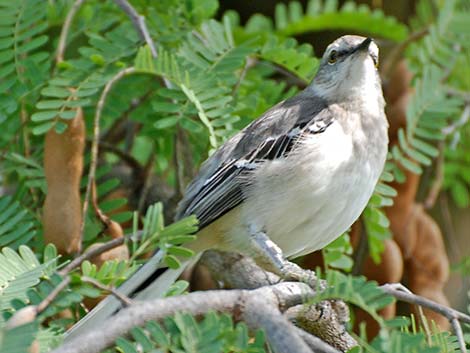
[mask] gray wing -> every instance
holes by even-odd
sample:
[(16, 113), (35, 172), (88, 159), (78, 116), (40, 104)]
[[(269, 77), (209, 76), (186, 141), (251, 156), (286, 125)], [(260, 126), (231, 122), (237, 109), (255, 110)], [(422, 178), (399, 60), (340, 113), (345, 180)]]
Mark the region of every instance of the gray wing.
[(310, 92), (303, 91), (297, 95), (276, 105), (229, 140), (214, 153), (202, 166), (199, 173), (188, 187), (178, 207), (176, 219), (191, 215), (197, 215), (200, 230), (226, 213), (242, 202), (244, 198), (244, 190), (249, 182), (248, 174), (253, 172), (263, 161), (284, 158), (294, 149), (297, 142), (306, 134), (322, 133), (333, 122), (333, 115), (329, 110), (325, 101), (318, 97), (312, 96)]

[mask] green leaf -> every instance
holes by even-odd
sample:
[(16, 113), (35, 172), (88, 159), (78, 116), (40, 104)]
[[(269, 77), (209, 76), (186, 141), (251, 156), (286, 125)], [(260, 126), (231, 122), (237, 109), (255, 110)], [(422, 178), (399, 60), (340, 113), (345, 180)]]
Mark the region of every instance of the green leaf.
[(61, 98), (65, 98), (70, 96), (71, 95), (70, 91), (66, 89), (61, 87), (49, 86), (40, 91), (44, 96)]
[(167, 129), (174, 126), (178, 123), (178, 118), (176, 117), (167, 117), (169, 118), (164, 118), (160, 119), (154, 123), (154, 127), (158, 129)]
[(178, 269), (181, 265), (181, 263), (175, 256), (171, 255), (166, 255), (164, 258), (165, 263), (172, 269)]
[(0, 254), (0, 310), (5, 310), (12, 309), (11, 300), (15, 299), (19, 299), (23, 301), (27, 301), (27, 291), (38, 284), (48, 264), (40, 264), (31, 250), (22, 244), (19, 253), (5, 246)]
[(58, 113), (57, 111), (43, 111), (35, 113), (31, 117), (32, 121), (38, 122), (50, 120), (56, 117)]

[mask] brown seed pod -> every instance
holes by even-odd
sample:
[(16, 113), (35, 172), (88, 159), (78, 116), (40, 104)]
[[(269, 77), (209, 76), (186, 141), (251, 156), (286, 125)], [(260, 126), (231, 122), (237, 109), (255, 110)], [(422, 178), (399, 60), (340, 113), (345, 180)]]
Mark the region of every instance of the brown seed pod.
[[(102, 253), (92, 258), (91, 262), (99, 267), (101, 267), (104, 262), (110, 260), (116, 260), (120, 261), (129, 259), (129, 251), (127, 246), (128, 245), (124, 244), (112, 249)], [(100, 242), (99, 243), (95, 243), (90, 246), (87, 250), (91, 250), (99, 247), (104, 244)], [(113, 221), (112, 228), (120, 228), (119, 224)], [(115, 238), (119, 238), (114, 236), (110, 233), (106, 233)]]
[(44, 239), (46, 243), (53, 243), (61, 254), (71, 254), (81, 251), (81, 241), (80, 226), (82, 221), (80, 192), (79, 188), (83, 169), (83, 154), (85, 143), (85, 127), (82, 108), (77, 108), (75, 118), (66, 121), (67, 130), (59, 135), (53, 128), (46, 134), (44, 154), (44, 168), (48, 189), (43, 210)]
[(34, 321), (35, 320), (38, 313), (37, 311), (37, 307), (33, 305), (29, 305), (15, 312), (13, 316), (7, 321), (6, 326), (7, 329), (11, 329)]

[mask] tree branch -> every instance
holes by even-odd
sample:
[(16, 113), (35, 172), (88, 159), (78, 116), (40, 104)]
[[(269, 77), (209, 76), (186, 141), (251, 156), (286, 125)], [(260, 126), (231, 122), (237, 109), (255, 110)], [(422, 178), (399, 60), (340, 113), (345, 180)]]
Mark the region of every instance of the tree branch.
[(343, 321), (345, 319), (349, 319), (349, 311), (347, 311), (348, 318), (341, 318), (333, 305), (334, 301), (325, 301), (309, 305), (299, 305), (289, 308), (284, 315), (298, 327), (305, 331), (313, 334), (336, 349), (345, 352), (358, 344), (347, 331)]
[[(289, 308), (285, 314), (287, 318), (309, 333), (315, 335), (328, 344), (344, 352), (358, 344), (345, 329), (344, 322), (349, 319), (349, 313), (348, 311), (345, 318), (341, 313), (345, 310), (338, 310), (340, 301), (326, 301), (317, 304), (305, 306), (301, 305), (295, 308)], [(238, 288), (253, 289), (279, 282), (281, 279), (277, 276), (260, 268), (253, 259), (237, 254), (211, 250), (205, 252), (201, 259), (200, 263), (207, 267), (213, 278), (217, 283), (223, 283), (225, 288)], [(314, 316), (314, 312), (319, 315)]]
[(329, 345), (319, 338), (295, 326), (294, 325), (294, 329), (297, 333), (312, 350), (316, 353), (342, 353)]
[(308, 285), (301, 283), (284, 282), (275, 285), (254, 290), (223, 290), (199, 292), (194, 292), (186, 295), (148, 301), (129, 306), (118, 313), (98, 330), (91, 331), (71, 340), (51, 353), (97, 353), (113, 345), (117, 338), (125, 335), (134, 327), (143, 325), (150, 320), (161, 320), (178, 312), (184, 312), (199, 316), (213, 310), (232, 314), (237, 321), (242, 320), (248, 323), (252, 329), (261, 328), (265, 330), (268, 340), (276, 352), (285, 352), (308, 353), (312, 352), (286, 320), (280, 313), (291, 306), (299, 304), (313, 297), (314, 292)]

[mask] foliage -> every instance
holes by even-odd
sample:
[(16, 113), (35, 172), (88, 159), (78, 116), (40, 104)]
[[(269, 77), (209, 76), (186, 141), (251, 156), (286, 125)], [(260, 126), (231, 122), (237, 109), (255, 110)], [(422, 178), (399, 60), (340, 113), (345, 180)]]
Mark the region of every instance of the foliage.
[(139, 351), (146, 352), (153, 352), (155, 348), (170, 352), (187, 352), (214, 353), (221, 352), (262, 353), (266, 352), (264, 336), (261, 331), (251, 334), (245, 324), (234, 324), (231, 317), (225, 314), (208, 313), (200, 322), (196, 321), (195, 318), (187, 314), (176, 314), (174, 317), (165, 319), (164, 326), (151, 321), (142, 328), (136, 328), (131, 331), (132, 341), (120, 337), (116, 342), (118, 349), (124, 353), (135, 353)]
[[(193, 216), (182, 219), (166, 227), (164, 225), (162, 204), (158, 203), (148, 208), (143, 224), (144, 224), (141, 236), (132, 243), (131, 248), (132, 255), (131, 259), (136, 258), (144, 252), (150, 251), (158, 249), (162, 251), (164, 255), (163, 260), (170, 268), (178, 268), (180, 265), (180, 260), (177, 258), (188, 258), (194, 255), (193, 251), (180, 245), (196, 239), (193, 232), (197, 231), (197, 219)], [(134, 234), (138, 231), (134, 227)]]
[(56, 259), (50, 259), (51, 249), (47, 248), (45, 256), (47, 263), (40, 263), (31, 249), (22, 244), (17, 252), (7, 247), (3, 248), (0, 257), (1, 276), (0, 281), (0, 307), (2, 312), (13, 309), (11, 302), (13, 299), (18, 300), (22, 300), (26, 299), (28, 289), (34, 287), (40, 282), (40, 278), (47, 274), (51, 270), (47, 267)]
[[(445, 83), (454, 81), (453, 75), (461, 75), (458, 69), (460, 61), (468, 56), (468, 52), (464, 49), (467, 45), (467, 41), (460, 31), (462, 28), (454, 25), (454, 18), (459, 6), (459, 1), (446, 1), (440, 10), (434, 14), (431, 2), (420, 1), (420, 4), (416, 26), (422, 25), (428, 33), (423, 40), (410, 46), (407, 55), (411, 68), (417, 78), (414, 85), (415, 91), (411, 102), (407, 108), (407, 122), (406, 131), (402, 129), (399, 132), (399, 146), (391, 150), (395, 159), (412, 172), (418, 173), (422, 172), (421, 164), (428, 167), (439, 152), (431, 143), (445, 138), (445, 128), (449, 123), (458, 119), (465, 103), (459, 96), (449, 96)], [(461, 12), (461, 16), (470, 19), (470, 14), (468, 10)], [(461, 90), (469, 87), (457, 87)], [(463, 48), (456, 52), (455, 48)], [(422, 65), (422, 63), (430, 63), (430, 65)]]
[(384, 320), (378, 315), (377, 311), (392, 303), (394, 301), (392, 297), (384, 293), (375, 282), (369, 281), (364, 277), (359, 277), (343, 274), (335, 270), (331, 270), (325, 273), (326, 282), (328, 283), (328, 288), (318, 293), (314, 299), (315, 302), (319, 302), (326, 299), (336, 299), (343, 300), (364, 310), (380, 323), (384, 324)]
[[(184, 244), (193, 240), (198, 221), (192, 217), (170, 223), (176, 202), (187, 183), (203, 160), (227, 139), (276, 103), (291, 96), (311, 81), (319, 65), (319, 51), (301, 40), (305, 34), (330, 30), (359, 33), (400, 45), (409, 44), (405, 54), (414, 76), (412, 98), (407, 108), (407, 125), (399, 131), (399, 144), (392, 149), (385, 171), (362, 217), (368, 239), (369, 256), (379, 263), (384, 240), (392, 235), (383, 208), (392, 204), (396, 192), (388, 184), (394, 179), (404, 181), (400, 165), (415, 173), (431, 167), (437, 156), (443, 158), (443, 189), (449, 192), (459, 207), (470, 205), (469, 136), (468, 120), (470, 83), (469, 25), (470, 9), (464, 1), (419, 1), (414, 18), (406, 25), (376, 9), (346, 1), (341, 7), (336, 0), (309, 0), (304, 9), (297, 1), (275, 5), (274, 19), (257, 13), (243, 22), (234, 10), (219, 15), (217, 0), (136, 0), (131, 2), (145, 18), (158, 55), (141, 38), (123, 11), (111, 1), (87, 0), (74, 19), (66, 40), (67, 48), (63, 60), (55, 59), (61, 29), (74, 1), (0, 0), (0, 113), (1, 133), (0, 260), (0, 351), (23, 352), (36, 337), (44, 351), (60, 342), (66, 327), (86, 314), (85, 307), (90, 300), (102, 296), (104, 291), (83, 280), (88, 278), (110, 287), (120, 286), (155, 250), (162, 250), (156, 264), (175, 268), (194, 254)], [(58, 256), (54, 246), (44, 244), (42, 233), (42, 208), (47, 190), (43, 161), (45, 155), (44, 137), (52, 131), (63, 133), (76, 116), (76, 108), (83, 108), (88, 144), (93, 136), (93, 121), (105, 86), (126, 69), (132, 69), (132, 73), (114, 83), (104, 101), (100, 129), (100, 149), (96, 177), (99, 209), (125, 228), (130, 259), (107, 261), (100, 267), (88, 261), (70, 273), (70, 283), (32, 323), (11, 329), (5, 329), (4, 321), (23, 307), (40, 304), (65, 279), (57, 273), (70, 261), (70, 255)], [(361, 335), (359, 352), (450, 352), (455, 346), (455, 336), (433, 332), (430, 342), (412, 320), (384, 321), (376, 312), (392, 301), (375, 284), (363, 278), (340, 274), (330, 268), (349, 271), (353, 264), (349, 235), (344, 235), (323, 250), (329, 289), (318, 295), (318, 301), (328, 298), (342, 299), (370, 313), (381, 325), (380, 335), (370, 343)], [(229, 316), (209, 313), (201, 320), (182, 314), (132, 330), (131, 338), (119, 339), (114, 350), (125, 352), (164, 350), (178, 352), (263, 352), (267, 350), (263, 334), (249, 332), (243, 323), (234, 323)], [(83, 248), (108, 240), (94, 209), (90, 207), (84, 218)], [(87, 147), (80, 192), (84, 198), (91, 155)], [(189, 283), (178, 280), (166, 295), (179, 295), (186, 291)]]
[(339, 9), (337, 0), (328, 0), (324, 1), (312, 0), (308, 2), (306, 13), (304, 14), (300, 3), (295, 1), (289, 3), (288, 6), (282, 3), (276, 6), (275, 17), (275, 27), (284, 35), (293, 35), (313, 31), (332, 29), (340, 29), (350, 31), (366, 32), (372, 35), (399, 41), (405, 39), (407, 34), (407, 28), (393, 17), (385, 17), (383, 12), (379, 9), (372, 11), (366, 6), (362, 5), (357, 5), (351, 1), (345, 2), (343, 6)]

